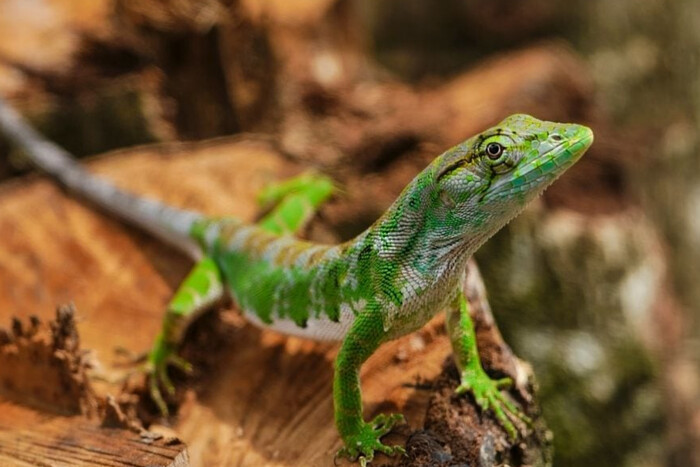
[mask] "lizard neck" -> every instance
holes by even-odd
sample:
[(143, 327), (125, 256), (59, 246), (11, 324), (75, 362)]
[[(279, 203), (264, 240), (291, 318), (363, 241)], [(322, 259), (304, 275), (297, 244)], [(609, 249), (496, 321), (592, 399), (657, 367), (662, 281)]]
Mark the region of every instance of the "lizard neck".
[(380, 257), (394, 261), (402, 267), (409, 268), (422, 275), (433, 276), (444, 271), (445, 267), (462, 267), (474, 251), (488, 238), (489, 234), (480, 228), (481, 222), (478, 216), (467, 219), (458, 218), (454, 211), (441, 196), (434, 182), (434, 173), (430, 165), (412, 181), (390, 207), (369, 229), (352, 241), (356, 251), (370, 246)]

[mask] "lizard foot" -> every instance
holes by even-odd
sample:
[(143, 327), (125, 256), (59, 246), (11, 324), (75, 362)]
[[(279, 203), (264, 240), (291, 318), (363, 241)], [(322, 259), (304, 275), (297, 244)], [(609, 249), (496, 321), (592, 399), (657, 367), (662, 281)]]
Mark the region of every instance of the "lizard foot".
[(398, 423), (406, 423), (402, 414), (380, 414), (369, 423), (363, 422), (359, 431), (355, 434), (346, 437), (345, 442), (346, 446), (337, 452), (337, 456), (348, 458), (353, 461), (358, 460), (362, 467), (366, 467), (368, 463), (374, 459), (375, 452), (378, 451), (390, 456), (397, 454), (405, 455), (405, 451), (403, 447), (399, 446), (389, 446), (381, 443), (380, 438), (389, 432)]
[(156, 341), (153, 348), (149, 354), (146, 364), (146, 372), (148, 377), (150, 397), (156, 405), (161, 415), (167, 416), (169, 412), (167, 404), (161, 391), (161, 387), (170, 395), (175, 394), (175, 388), (168, 374), (168, 366), (172, 365), (184, 372), (189, 374), (192, 373), (193, 366), (183, 358), (177, 355), (175, 346), (166, 342), (160, 336)]
[(518, 436), (518, 432), (512, 420), (513, 419), (519, 420), (529, 426), (532, 424), (532, 420), (519, 410), (512, 401), (507, 398), (500, 390), (512, 387), (513, 381), (509, 378), (504, 378), (496, 380), (491, 379), (480, 366), (478, 368), (466, 369), (462, 374), (461, 383), (456, 390), (456, 394), (463, 394), (471, 391), (478, 406), (484, 411), (491, 409), (494, 413), (498, 421), (508, 434), (511, 440), (516, 440)]

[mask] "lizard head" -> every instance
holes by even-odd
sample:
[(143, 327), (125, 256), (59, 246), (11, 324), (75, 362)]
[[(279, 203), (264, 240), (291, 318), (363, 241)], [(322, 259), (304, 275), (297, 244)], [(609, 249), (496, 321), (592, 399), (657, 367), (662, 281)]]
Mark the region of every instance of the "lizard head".
[(454, 224), (454, 232), (473, 237), (475, 233), (490, 236), (521, 211), (527, 203), (533, 199), (580, 158), (593, 142), (593, 133), (589, 128), (576, 124), (567, 124), (542, 121), (526, 115), (512, 115), (497, 125), (447, 151), (434, 162), (433, 173), (435, 187), (434, 198), (444, 212), (442, 218)]

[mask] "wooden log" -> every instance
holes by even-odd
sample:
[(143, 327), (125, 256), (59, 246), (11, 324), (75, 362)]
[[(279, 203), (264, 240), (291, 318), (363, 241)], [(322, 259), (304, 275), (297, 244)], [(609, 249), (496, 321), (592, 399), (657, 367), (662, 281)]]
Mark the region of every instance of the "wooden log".
[[(0, 285), (0, 318), (50, 315), (56, 303), (75, 302), (81, 313), (77, 322), (85, 347), (93, 349), (106, 374), (119, 371), (114, 349), (121, 346), (134, 352), (146, 351), (159, 327), (163, 309), (172, 291), (187, 272), (190, 262), (172, 250), (71, 198), (49, 182), (37, 180), (6, 184), (0, 191)], [(328, 465), (341, 444), (332, 421), (331, 374), (336, 347), (284, 337), (245, 325), (234, 311), (208, 314), (190, 330), (182, 353), (197, 365), (195, 392), (187, 392), (174, 428), (187, 442), (194, 465)], [(513, 109), (513, 101), (527, 89), (571, 81), (553, 65), (541, 71), (543, 63), (556, 63), (561, 49), (537, 49), (488, 65), (501, 73), (518, 73), (527, 81), (499, 80), (497, 92), (486, 93), (481, 86), (456, 84), (424, 96), (413, 95), (411, 114), (396, 113), (392, 124), (425, 115), (426, 127), (414, 133), (417, 142), (412, 153), (403, 151), (379, 164), (364, 164), (354, 171), (343, 168), (351, 162), (324, 164), (345, 184), (346, 194), (323, 210), (321, 217), (332, 221), (324, 228), (311, 228), (312, 238), (331, 241), (348, 233), (344, 226), (364, 227), (389, 203), (407, 181), (424, 165), (427, 154), (436, 155), (464, 131), (475, 131), (489, 122), (459, 106), (466, 101), (492, 107), (491, 117)], [(223, 139), (197, 144), (174, 144), (133, 149), (91, 162), (91, 169), (129, 190), (214, 215), (233, 215), (252, 221), (260, 212), (252, 200), (264, 185), (303, 170), (303, 165), (281, 155), (270, 142)], [(362, 369), (366, 416), (388, 411), (405, 412), (410, 425), (390, 436), (388, 442), (403, 442), (414, 429), (422, 429), (429, 393), (418, 383), (437, 379), (450, 348), (439, 317), (418, 333), (384, 345)], [(484, 356), (485, 364), (496, 374), (513, 374), (512, 365), (499, 366), (499, 356), (509, 352), (493, 332), (479, 333), (481, 347), (494, 350)], [(513, 448), (495, 423), (484, 428), (507, 454)], [(528, 407), (531, 402), (526, 376), (515, 375), (521, 384), (515, 395)], [(420, 144), (439, 121), (446, 127), (427, 149)], [(355, 140), (346, 140), (360, 149), (363, 132), (372, 130), (370, 119), (365, 117)], [(543, 104), (536, 98), (520, 100), (518, 111), (529, 112)], [(96, 382), (100, 394), (119, 392), (119, 386)], [(445, 105), (443, 111), (460, 117), (450, 126), (450, 117), (441, 117), (435, 105)], [(488, 417), (470, 417), (470, 429), (480, 433), (479, 423)], [(391, 141), (398, 134), (385, 130), (375, 142)], [(538, 58), (530, 73), (524, 73), (529, 56)], [(568, 93), (553, 93), (552, 100), (572, 98)], [(320, 145), (312, 142), (306, 146), (311, 155)], [(377, 465), (400, 462), (379, 457)], [(410, 95), (405, 89), (387, 101)], [(461, 404), (470, 399), (454, 398), (448, 402)], [(329, 119), (325, 128), (341, 128)], [(486, 319), (481, 329), (495, 329)], [(530, 435), (544, 440), (542, 430)], [(533, 443), (534, 449), (546, 451), (546, 447)]]
[[(55, 302), (70, 298), (86, 311), (77, 318), (85, 347), (94, 349), (104, 372), (116, 372), (114, 348), (123, 347), (135, 351), (146, 350), (157, 330), (168, 294), (186, 271), (188, 261), (155, 242), (76, 201), (41, 179), (27, 184), (12, 183), (0, 192), (0, 235), (9, 240), (0, 245), (0, 259), (11, 266), (0, 269), (3, 284), (12, 284), (0, 293), (1, 313), (49, 314)], [(188, 442), (194, 465), (327, 465), (340, 445), (332, 415), (332, 362), (337, 347), (282, 336), (243, 324), (237, 314), (228, 312), (220, 316), (213, 312), (191, 329), (183, 353), (198, 366), (196, 397), (187, 397), (173, 428)], [(212, 214), (232, 213), (252, 221), (258, 208), (250, 201), (266, 182), (293, 174), (299, 167), (276, 154), (267, 143), (224, 140), (202, 144), (147, 148), (95, 161), (93, 169), (129, 189)], [(367, 417), (380, 411), (397, 410), (406, 414), (411, 424), (389, 438), (394, 442), (403, 442), (412, 429), (421, 428), (429, 393), (412, 387), (419, 381), (436, 378), (451, 350), (439, 317), (418, 333), (384, 345), (362, 369)], [(102, 393), (119, 391), (116, 386), (96, 385)]]

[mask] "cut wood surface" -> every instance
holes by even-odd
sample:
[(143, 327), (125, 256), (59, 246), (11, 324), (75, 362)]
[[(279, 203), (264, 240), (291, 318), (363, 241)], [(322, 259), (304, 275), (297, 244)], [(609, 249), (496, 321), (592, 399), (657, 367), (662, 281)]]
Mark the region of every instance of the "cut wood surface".
[(117, 467), (184, 467), (190, 465), (184, 443), (176, 439), (161, 437), (157, 439), (141, 436), (137, 433), (122, 429), (101, 427), (98, 423), (88, 421), (78, 416), (62, 416), (50, 415), (4, 401), (0, 397), (0, 465), (24, 467), (35, 466), (67, 466), (82, 467), (94, 466)]
[[(49, 182), (38, 179), (30, 184), (8, 184), (0, 194), (0, 234), (5, 240), (0, 247), (0, 281), (4, 286), (0, 295), (2, 319), (9, 323), (11, 314), (26, 318), (35, 314), (46, 320), (54, 313), (54, 304), (73, 301), (80, 312), (77, 318), (84, 348), (93, 349), (103, 369), (109, 374), (118, 360), (114, 350), (121, 347), (136, 351), (146, 351), (158, 329), (166, 301), (177, 282), (185, 274), (190, 261), (67, 196)], [(184, 404), (174, 428), (188, 444), (194, 465), (327, 465), (340, 443), (333, 422), (331, 393), (333, 346), (289, 338), (241, 324), (234, 318), (219, 324), (232, 339), (215, 353), (220, 360), (214, 376), (205, 376), (199, 397)], [(294, 165), (281, 159), (265, 143), (239, 143), (223, 140), (215, 143), (139, 150), (96, 161), (90, 166), (125, 188), (212, 214), (230, 213), (251, 221), (258, 210), (251, 199), (268, 182), (294, 173)], [(381, 410), (403, 410), (413, 425), (420, 426), (424, 406), (418, 410), (421, 394), (403, 386), (437, 375), (450, 349), (438, 323), (420, 332), (383, 347), (363, 369), (365, 399), (368, 415)], [(195, 328), (192, 345), (199, 349)], [(117, 386), (101, 388), (116, 392)]]
[[(6, 183), (0, 190), (0, 322), (8, 326), (13, 315), (27, 322), (33, 314), (44, 320), (52, 318), (56, 304), (74, 302), (78, 311), (77, 321), (83, 348), (93, 350), (97, 374), (110, 377), (123, 373), (123, 359), (115, 350), (120, 347), (135, 353), (147, 351), (158, 331), (166, 303), (192, 263), (182, 255), (69, 196), (46, 179), (37, 178)], [(341, 443), (333, 423), (332, 398), (332, 363), (337, 347), (282, 336), (246, 325), (235, 311), (211, 312), (190, 330), (182, 353), (196, 365), (194, 391), (187, 391), (172, 428), (187, 443), (192, 465), (281, 466), (327, 466)], [(432, 91), (396, 107), (386, 117), (356, 125), (358, 137), (337, 144), (348, 156), (334, 161), (319, 159), (340, 180), (345, 192), (323, 209), (320, 216), (333, 226), (318, 221), (308, 232), (312, 239), (330, 241), (369, 225), (425, 163), (446, 147), (513, 111), (532, 112), (544, 117), (566, 116), (566, 107), (582, 95), (581, 85), (560, 67), (575, 62), (564, 49), (543, 47), (517, 53), (472, 71), (484, 81), (458, 77), (441, 90)], [(261, 214), (254, 197), (265, 184), (291, 176), (306, 168), (281, 155), (269, 141), (225, 138), (197, 144), (167, 144), (114, 153), (90, 162), (89, 168), (131, 191), (212, 215), (233, 215), (249, 221)], [(421, 331), (383, 346), (362, 369), (366, 418), (379, 412), (402, 411), (410, 424), (387, 437), (389, 442), (403, 443), (411, 430), (422, 427), (431, 391), (416, 388), (416, 382), (435, 379), (451, 349), (438, 317)], [(299, 157), (299, 148), (305, 148), (306, 161), (331, 141), (307, 138), (303, 122), (283, 135), (285, 151)], [(412, 123), (413, 143), (404, 149), (392, 147), (405, 121), (426, 121), (422, 130)], [(385, 149), (375, 152), (374, 161), (353, 164), (367, 137)], [(521, 80), (498, 80), (498, 91), (487, 92), (489, 78), (512, 73), (517, 67)], [(95, 380), (97, 394), (120, 393), (121, 386)], [(321, 123), (329, 135), (339, 136), (340, 121)], [(472, 410), (470, 421), (477, 425), (489, 419)], [(379, 99), (394, 100), (377, 88), (373, 88)], [(398, 462), (380, 456), (373, 465)], [(504, 436), (499, 436), (495, 446), (508, 445)], [(290, 151), (289, 138), (301, 144)], [(374, 132), (379, 120), (387, 122)]]

